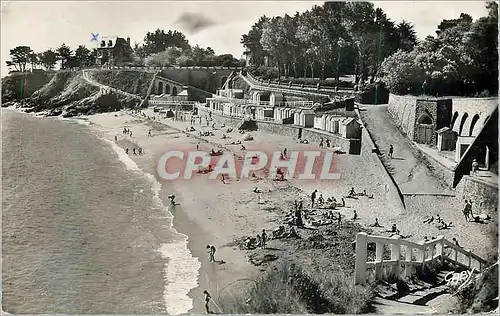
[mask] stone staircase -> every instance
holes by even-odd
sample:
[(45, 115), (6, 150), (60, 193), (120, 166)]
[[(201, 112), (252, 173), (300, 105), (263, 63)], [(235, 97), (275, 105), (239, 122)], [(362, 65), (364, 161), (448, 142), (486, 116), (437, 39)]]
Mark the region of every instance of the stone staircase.
[(450, 272), (455, 272), (448, 268), (446, 268), (438, 272), (435, 280), (431, 281), (433, 282), (416, 279), (398, 288), (398, 284), (389, 284), (385, 282), (380, 282), (378, 289), (378, 296), (384, 299), (397, 301), (403, 303), (424, 306), (430, 301), (441, 295), (448, 293), (448, 286), (446, 285), (445, 276)]

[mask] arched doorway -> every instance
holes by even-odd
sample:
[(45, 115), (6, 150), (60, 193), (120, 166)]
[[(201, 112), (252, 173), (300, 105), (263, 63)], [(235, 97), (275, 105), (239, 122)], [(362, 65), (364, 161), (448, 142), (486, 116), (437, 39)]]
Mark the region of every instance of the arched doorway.
[(170, 94), (170, 85), (169, 84), (165, 84), (165, 94)]
[(433, 119), (427, 114), (423, 114), (418, 118), (417, 122), (418, 126), (417, 133), (417, 137), (416, 139), (417, 143), (426, 144), (431, 144), (432, 142), (432, 138), (434, 131)]
[(468, 117), (468, 113), (464, 113), (464, 115), (462, 117), (460, 124), (459, 131), (458, 135), (460, 136), (462, 135), (462, 131), (465, 123)]
[(173, 96), (177, 96), (177, 89), (175, 86), (172, 88), (172, 92), (171, 95)]
[(160, 80), (158, 84), (157, 94), (159, 95), (163, 94), (163, 84)]
[(453, 130), (455, 123), (458, 117), (458, 112), (457, 110), (454, 114), (452, 119), (450, 128)]
[(473, 135), (474, 128), (476, 124), (479, 119), (480, 118), (478, 114), (475, 114), (473, 118), (472, 119), (472, 120), (469, 131), (469, 136), (473, 136), (472, 133)]

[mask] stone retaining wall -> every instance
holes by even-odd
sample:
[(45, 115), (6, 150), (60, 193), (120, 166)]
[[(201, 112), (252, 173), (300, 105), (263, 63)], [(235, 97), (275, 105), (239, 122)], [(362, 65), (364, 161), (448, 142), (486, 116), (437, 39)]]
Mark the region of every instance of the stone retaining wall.
[(493, 211), (497, 208), (498, 204), (498, 187), (491, 184), (470, 176), (465, 176), (462, 180), (463, 184), (462, 189), (463, 189), (462, 194), (463, 199), (472, 200), (473, 204), (473, 213), (486, 213), (495, 218), (497, 215), (497, 213)]

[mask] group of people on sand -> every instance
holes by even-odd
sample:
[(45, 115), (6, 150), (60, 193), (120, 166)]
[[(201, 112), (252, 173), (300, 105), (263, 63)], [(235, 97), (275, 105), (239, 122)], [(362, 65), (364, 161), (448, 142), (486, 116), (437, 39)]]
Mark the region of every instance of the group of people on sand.
[(373, 199), (374, 198), (373, 194), (369, 195), (367, 194), (366, 189), (359, 193), (356, 193), (356, 192), (354, 188), (355, 187), (351, 187), (346, 198), (357, 199), (358, 199), (358, 196), (365, 196), (369, 198), (369, 199)]
[(125, 134), (123, 135), (128, 134), (131, 138), (132, 136), (132, 131), (129, 129), (125, 127), (124, 128), (122, 133)]
[(336, 198), (334, 196), (330, 197), (329, 197), (325, 200), (322, 194), (320, 194), (318, 198), (318, 195), (317, 197), (318, 191), (316, 188), (311, 194), (310, 196), (311, 200), (311, 207), (314, 208), (315, 206), (319, 208), (335, 209), (338, 207), (345, 207), (345, 200), (342, 196), (341, 201), (341, 203), (338, 203)]
[[(133, 155), (143, 155), (143, 149), (141, 147), (137, 148), (134, 147), (132, 151)], [(125, 148), (125, 152), (128, 156), (129, 152), (129, 148)]]
[(427, 223), (430, 224), (435, 222), (436, 224), (437, 222), (436, 226), (439, 230), (448, 229), (451, 227), (453, 227), (453, 223), (451, 222), (448, 223), (448, 224), (441, 218), (439, 214), (437, 214), (436, 217), (432, 216), (429, 218), (423, 221), (423, 223)]

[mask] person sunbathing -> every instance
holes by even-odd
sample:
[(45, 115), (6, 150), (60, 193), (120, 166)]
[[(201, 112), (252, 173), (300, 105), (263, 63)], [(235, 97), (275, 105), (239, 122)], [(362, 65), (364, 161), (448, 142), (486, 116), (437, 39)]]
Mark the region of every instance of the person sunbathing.
[(324, 199), (321, 193), (320, 195), (317, 202), (319, 204), (323, 204), (324, 203)]
[(423, 223), (432, 223), (434, 220), (434, 216), (431, 216), (431, 217), (423, 221)]
[(352, 197), (356, 196), (356, 191), (355, 193), (354, 187), (352, 187), (348, 194), (348, 197)]
[(228, 138), (227, 137), (226, 134), (223, 134), (221, 138), (224, 139)]
[(384, 227), (380, 225), (378, 221), (378, 218), (375, 218), (375, 223), (369, 226), (374, 227)]
[(243, 151), (246, 150), (246, 147), (243, 145), (242, 144), (240, 149)]
[(263, 192), (259, 189), (257, 188), (259, 187), (255, 187), (253, 190), (253, 192), (257, 193), (261, 193)]

